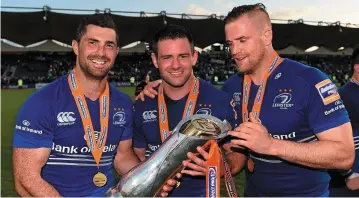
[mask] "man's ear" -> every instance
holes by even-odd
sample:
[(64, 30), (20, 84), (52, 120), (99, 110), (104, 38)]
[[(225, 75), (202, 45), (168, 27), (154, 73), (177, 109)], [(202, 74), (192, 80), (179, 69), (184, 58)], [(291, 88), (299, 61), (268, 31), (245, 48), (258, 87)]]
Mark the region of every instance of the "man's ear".
[(76, 55), (77, 57), (79, 53), (78, 48), (79, 48), (79, 44), (76, 40), (72, 40), (72, 46), (73, 50)]
[(153, 63), (156, 68), (158, 68), (157, 55), (156, 57), (155, 53), (151, 53), (151, 58)]
[(192, 62), (192, 66), (195, 66), (197, 62), (198, 58), (198, 51), (196, 50), (193, 51)]
[(271, 45), (272, 43), (273, 33), (271, 29), (270, 28), (266, 28), (264, 31), (264, 42), (265, 46)]

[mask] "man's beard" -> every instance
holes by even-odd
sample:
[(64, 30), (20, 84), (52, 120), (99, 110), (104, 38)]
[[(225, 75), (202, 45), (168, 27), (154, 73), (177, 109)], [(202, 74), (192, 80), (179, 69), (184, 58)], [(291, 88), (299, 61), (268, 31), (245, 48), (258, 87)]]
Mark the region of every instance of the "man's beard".
[(169, 80), (166, 79), (166, 77), (161, 76), (163, 81), (164, 81), (169, 85), (172, 87), (177, 88), (183, 87), (188, 81), (191, 76), (191, 72), (189, 75), (185, 77), (185, 81), (181, 84), (180, 85), (176, 85), (172, 84)]
[[(81, 59), (79, 59), (79, 64), (80, 68), (83, 72), (86, 77), (95, 80), (102, 80), (107, 77), (108, 74), (112, 67), (104, 67), (102, 70), (98, 69), (94, 69), (89, 66), (86, 62), (87, 61), (81, 61)], [(90, 59), (89, 57), (88, 60)], [(106, 60), (108, 60), (107, 58)]]
[(244, 71), (242, 71), (243, 73), (248, 74), (252, 74), (257, 71), (260, 66), (260, 64), (263, 60), (265, 55), (264, 45), (263, 47), (262, 45), (260, 49), (263, 49), (261, 50), (259, 50), (258, 55), (256, 53), (256, 59), (248, 59), (248, 69), (247, 69)]

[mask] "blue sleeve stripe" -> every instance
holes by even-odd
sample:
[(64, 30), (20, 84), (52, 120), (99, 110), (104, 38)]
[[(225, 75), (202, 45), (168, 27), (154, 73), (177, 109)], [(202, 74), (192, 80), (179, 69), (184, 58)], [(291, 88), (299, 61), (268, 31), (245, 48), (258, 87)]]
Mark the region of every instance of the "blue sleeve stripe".
[(349, 122), (349, 118), (347, 116), (343, 116), (339, 118), (334, 118), (330, 121), (326, 123), (314, 128), (314, 133), (317, 134), (330, 129), (333, 128), (337, 127), (346, 123)]
[(42, 147), (48, 148), (52, 148), (53, 143), (52, 140), (40, 139), (35, 138), (31, 138), (31, 139), (27, 136), (20, 135), (19, 133), (23, 133), (21, 132), (15, 132), (13, 143), (13, 147), (18, 148), (44, 148)]

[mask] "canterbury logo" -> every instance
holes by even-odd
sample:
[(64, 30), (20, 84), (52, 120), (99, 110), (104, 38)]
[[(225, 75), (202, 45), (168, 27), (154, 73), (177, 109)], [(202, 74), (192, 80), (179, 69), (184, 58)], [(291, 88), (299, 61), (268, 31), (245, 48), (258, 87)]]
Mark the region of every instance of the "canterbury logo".
[(144, 122), (149, 121), (155, 121), (157, 117), (156, 115), (157, 111), (158, 110), (154, 110), (150, 111), (144, 111), (142, 115), (144, 120), (146, 121)]
[(72, 112), (60, 112), (57, 116), (57, 120), (61, 123), (70, 123), (75, 121), (77, 119), (71, 116), (75, 114)]

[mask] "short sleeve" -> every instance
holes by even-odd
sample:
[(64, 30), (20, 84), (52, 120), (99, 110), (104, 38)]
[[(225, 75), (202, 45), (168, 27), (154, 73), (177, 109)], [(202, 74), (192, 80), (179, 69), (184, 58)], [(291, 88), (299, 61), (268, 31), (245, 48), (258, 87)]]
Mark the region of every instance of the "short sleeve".
[(315, 68), (314, 70), (309, 73), (307, 77), (310, 77), (309, 87), (308, 112), (308, 117), (309, 123), (315, 134), (325, 131), (329, 129), (334, 128), (343, 124), (349, 122), (348, 114), (342, 101), (340, 98), (336, 85), (323, 73)]
[(138, 148), (146, 148), (147, 145), (145, 135), (143, 130), (142, 129), (142, 112), (139, 103), (135, 103), (134, 120), (134, 130), (133, 143), (133, 147)]
[(19, 112), (17, 118), (15, 125), (13, 141), (13, 146), (19, 148), (39, 148), (43, 147), (48, 148), (52, 148), (53, 140), (54, 136), (53, 132), (52, 117), (51, 113), (52, 111), (51, 105), (36, 93), (35, 93), (24, 103)]

